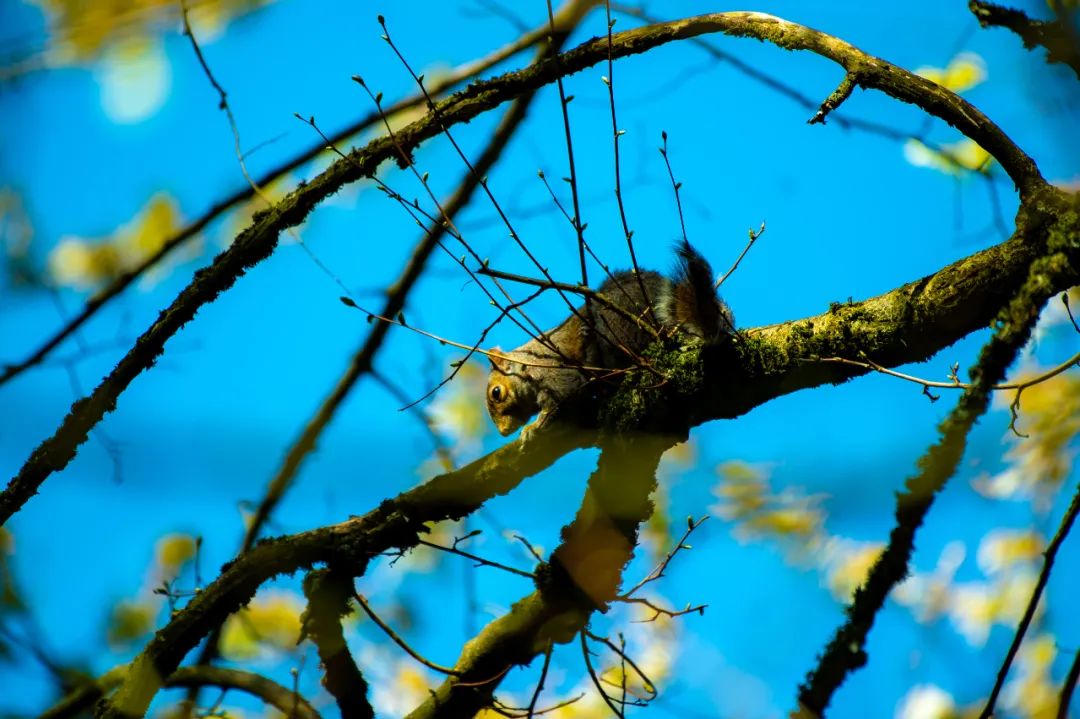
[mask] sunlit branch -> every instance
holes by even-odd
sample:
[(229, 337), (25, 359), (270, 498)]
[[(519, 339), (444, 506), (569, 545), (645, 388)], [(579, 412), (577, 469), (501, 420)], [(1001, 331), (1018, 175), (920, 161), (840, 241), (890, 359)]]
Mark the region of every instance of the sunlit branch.
[(987, 719), (993, 715), (996, 701), (1003, 687), (1011, 666), (1034, 616), (1043, 592), (1050, 576), (1057, 553), (1072, 527), (1080, 511), (1080, 485), (1078, 485), (1071, 502), (1054, 536), (1044, 552), (1044, 562), (1036, 583), (1001, 667), (998, 672), (994, 685), (980, 714), (978, 719)]
[(800, 706), (818, 715), (822, 715), (848, 674), (867, 663), (866, 639), (890, 591), (907, 576), (916, 533), (930, 509), (937, 494), (955, 473), (963, 454), (971, 428), (988, 407), (993, 386), (1002, 380), (1009, 366), (1028, 339), (1042, 307), (1052, 294), (1052, 280), (1067, 270), (1061, 262), (1062, 255), (1051, 255), (1032, 262), (1028, 272), (1028, 278), (1007, 306), (999, 312), (996, 333), (984, 347), (976, 364), (971, 371), (972, 383), (939, 428), (940, 438), (917, 462), (918, 472), (905, 482), (904, 490), (897, 494), (896, 522), (886, 547), (873, 566), (865, 582), (857, 590), (847, 610), (845, 623), (838, 629), (799, 691)]

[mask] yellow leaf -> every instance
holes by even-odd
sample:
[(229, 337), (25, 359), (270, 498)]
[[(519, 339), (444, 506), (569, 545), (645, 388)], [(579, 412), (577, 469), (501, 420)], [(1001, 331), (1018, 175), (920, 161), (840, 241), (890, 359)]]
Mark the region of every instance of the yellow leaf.
[(981, 56), (972, 52), (963, 52), (952, 59), (945, 69), (927, 66), (916, 69), (915, 73), (956, 93), (961, 93), (979, 84), (985, 80), (987, 75), (985, 62)]
[(289, 650), (295, 647), (300, 637), (302, 603), (296, 595), (288, 592), (272, 591), (256, 597), (250, 604), (233, 615), (226, 621), (222, 635), (222, 651), (225, 656), (233, 660), (250, 659), (268, 650)]
[(980, 568), (988, 574), (998, 573), (1018, 563), (1030, 562), (1040, 557), (1044, 547), (1043, 538), (1036, 532), (1029, 530), (997, 530), (989, 533), (983, 538), (978, 551), (977, 558)]
[(158, 609), (157, 603), (149, 600), (135, 601), (124, 600), (120, 602), (114, 607), (107, 631), (107, 639), (110, 644), (115, 646), (127, 644), (136, 640), (149, 633), (154, 628), (154, 622)]
[(915, 139), (908, 140), (904, 146), (905, 159), (912, 165), (938, 170), (947, 174), (958, 175), (968, 172), (987, 173), (992, 158), (983, 148), (968, 137), (956, 143), (942, 145), (937, 148), (932, 148)]
[(161, 569), (163, 574), (171, 576), (178, 574), (183, 565), (195, 556), (196, 548), (196, 541), (189, 535), (179, 533), (167, 535), (158, 541), (156, 547), (157, 562)]

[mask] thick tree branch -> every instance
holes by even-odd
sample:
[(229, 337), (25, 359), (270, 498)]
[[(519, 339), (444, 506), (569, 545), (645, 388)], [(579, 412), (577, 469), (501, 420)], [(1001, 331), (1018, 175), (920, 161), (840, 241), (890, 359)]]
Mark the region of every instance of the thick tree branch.
[(538, 590), (514, 604), (507, 614), (490, 623), (464, 647), (454, 668), (457, 674), (446, 679), (407, 719), (432, 719), (471, 716), (492, 704), (494, 691), (509, 668), (526, 665), (555, 643), (567, 643), (584, 630), (594, 610), (606, 611), (607, 605), (616, 598), (623, 571), (637, 546), (638, 528), (654, 511), (650, 495), (656, 485), (655, 471), (662, 453), (686, 436), (633, 435), (606, 439), (601, 442), (601, 454), (582, 503), (573, 522), (563, 528), (561, 544), (552, 554), (550, 563), (539, 568)]
[(836, 691), (850, 673), (867, 663), (865, 642), (876, 618), (891, 590), (908, 575), (917, 530), (922, 524), (937, 494), (954, 474), (962, 458), (971, 428), (988, 407), (994, 385), (1002, 381), (1008, 368), (1028, 339), (1043, 306), (1056, 291), (1052, 288), (1061, 281), (1060, 274), (1074, 271), (1057, 253), (1032, 262), (1027, 279), (1013, 300), (996, 316), (997, 331), (983, 349), (978, 362), (972, 370), (972, 386), (963, 393), (958, 403), (940, 427), (940, 439), (917, 462), (919, 472), (908, 479), (903, 490), (897, 494), (896, 523), (885, 549), (856, 593), (847, 611), (847, 620), (838, 630), (799, 692), (800, 705), (814, 716), (822, 716)]
[(1041, 21), (1030, 18), (1025, 12), (982, 0), (969, 0), (968, 6), (982, 27), (1006, 27), (1020, 37), (1026, 49), (1041, 47), (1047, 51), (1046, 62), (1064, 64), (1070, 67), (1080, 80), (1080, 45), (1076, 31), (1071, 24), (1075, 11), (1062, 10), (1057, 19), (1050, 21)]
[(436, 110), (399, 131), (393, 141), (384, 136), (353, 152), (267, 210), (256, 214), (251, 225), (209, 267), (197, 273), (192, 282), (160, 316), (91, 395), (76, 402), (54, 435), (41, 443), (0, 496), (0, 525), (6, 522), (38, 489), (47, 477), (67, 466), (90, 431), (115, 406), (117, 399), (134, 378), (154, 364), (169, 338), (191, 320), (200, 307), (214, 300), (250, 268), (272, 254), (281, 231), (302, 222), (315, 206), (346, 184), (373, 175), (381, 163), (415, 147), (448, 127), (468, 120), (516, 96), (606, 59), (642, 53), (665, 43), (716, 32), (765, 40), (789, 50), (806, 50), (838, 62), (862, 87), (874, 87), (902, 101), (914, 104), (957, 127), (996, 158), (1016, 184), (1024, 200), (1046, 186), (1033, 161), (981, 112), (952, 92), (823, 33), (761, 13), (736, 12), (712, 14), (639, 28), (587, 42), (575, 49), (523, 70), (473, 85), (439, 104)]
[(322, 682), (339, 707), (342, 719), (373, 719), (374, 712), (367, 698), (368, 685), (350, 654), (343, 632), (342, 619), (353, 611), (349, 603), (353, 594), (352, 577), (346, 573), (329, 570), (314, 570), (305, 577), (304, 592), (309, 604), (302, 617), (304, 635), (315, 643), (325, 673)]
[(528, 453), (513, 443), (457, 471), (445, 474), (381, 504), (379, 508), (359, 518), (295, 535), (259, 542), (248, 552), (223, 567), (221, 575), (197, 595), (162, 628), (135, 659), (116, 694), (98, 702), (97, 715), (110, 717), (141, 716), (161, 685), (161, 677), (171, 674), (189, 651), (195, 647), (201, 639), (252, 598), (260, 585), (274, 576), (323, 563), (354, 576), (362, 576), (371, 557), (390, 548), (409, 548), (427, 531), (424, 522), (461, 518), (479, 507), (487, 499), (511, 491), (523, 479), (545, 469), (560, 456), (591, 441), (589, 435), (557, 430), (532, 440)]
[[(293, 691), (265, 677), (246, 671), (213, 667), (184, 667), (176, 670), (162, 683), (165, 688), (215, 687), (222, 689), (242, 691), (258, 698), (279, 710), (283, 715), (297, 719), (320, 719), (320, 715), (308, 701)], [(126, 678), (128, 667), (122, 666), (109, 671), (98, 680), (87, 684), (71, 693), (58, 703), (41, 714), (37, 719), (69, 719), (83, 714), (95, 701), (115, 688)]]

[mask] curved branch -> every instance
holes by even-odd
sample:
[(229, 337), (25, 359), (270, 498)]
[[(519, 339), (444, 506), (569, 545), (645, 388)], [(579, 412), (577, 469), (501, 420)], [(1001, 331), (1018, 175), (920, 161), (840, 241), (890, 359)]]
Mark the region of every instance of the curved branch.
[(737, 12), (706, 15), (628, 30), (608, 38), (598, 38), (526, 69), (476, 84), (442, 102), (421, 119), (400, 130), (393, 140), (384, 136), (351, 153), (269, 209), (255, 214), (252, 224), (181, 292), (90, 396), (76, 402), (54, 435), (41, 443), (0, 496), (0, 526), (35, 493), (49, 475), (66, 467), (97, 422), (111, 409), (133, 379), (154, 364), (169, 338), (250, 268), (272, 254), (281, 232), (302, 222), (318, 204), (346, 184), (374, 174), (383, 161), (397, 156), (401, 150), (408, 152), (452, 125), (467, 121), (514, 97), (611, 57), (618, 58), (641, 53), (669, 42), (717, 32), (765, 40), (789, 50), (806, 50), (835, 61), (862, 87), (874, 87), (902, 101), (914, 104), (960, 129), (997, 159), (1016, 184), (1025, 201), (1047, 186), (1033, 161), (979, 110), (948, 90), (823, 33), (762, 13)]
[(373, 719), (374, 711), (367, 698), (368, 684), (354, 661), (345, 640), (342, 619), (353, 611), (348, 603), (353, 593), (352, 578), (347, 574), (330, 570), (312, 570), (304, 578), (303, 589), (309, 605), (302, 616), (303, 634), (315, 643), (325, 673), (321, 683), (335, 700), (343, 719)]
[[(176, 670), (164, 681), (163, 686), (167, 688), (215, 687), (242, 691), (262, 699), (265, 703), (275, 707), (284, 715), (298, 719), (320, 719), (320, 715), (308, 701), (293, 691), (263, 676), (240, 670), (211, 667), (184, 667)], [(52, 707), (41, 714), (37, 719), (67, 719), (83, 713), (93, 702), (125, 681), (129, 667), (121, 666), (109, 671), (99, 679), (73, 691)]]

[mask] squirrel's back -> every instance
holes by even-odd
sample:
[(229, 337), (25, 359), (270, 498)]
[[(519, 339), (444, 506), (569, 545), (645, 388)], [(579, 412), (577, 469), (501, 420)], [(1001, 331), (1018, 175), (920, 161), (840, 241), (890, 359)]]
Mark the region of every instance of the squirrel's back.
[(658, 337), (670, 336), (681, 332), (714, 343), (734, 330), (734, 319), (728, 307), (717, 295), (709, 262), (685, 240), (676, 248), (677, 264), (670, 277), (651, 270), (615, 272), (597, 288), (600, 298), (587, 302), (556, 328), (506, 354), (494, 347), (487, 396), (488, 410), (502, 434), (507, 435), (539, 411), (539, 424), (561, 404), (596, 378), (592, 367), (613, 370), (628, 367)]

